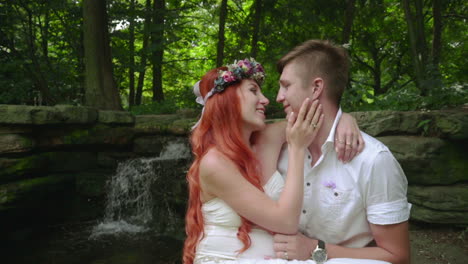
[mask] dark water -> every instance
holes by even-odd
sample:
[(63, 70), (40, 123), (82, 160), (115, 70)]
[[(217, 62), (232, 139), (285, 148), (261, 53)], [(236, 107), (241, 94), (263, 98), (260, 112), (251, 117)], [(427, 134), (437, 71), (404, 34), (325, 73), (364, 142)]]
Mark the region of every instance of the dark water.
[[(105, 235), (92, 239), (90, 237), (93, 227), (97, 225), (96, 221), (78, 223), (45, 227), (40, 231), (25, 230), (16, 232), (6, 243), (5, 236), (2, 240), (0, 263), (8, 263), (21, 264), (25, 263), (38, 264), (136, 264), (181, 263), (182, 239), (178, 239), (159, 235), (152, 231), (134, 234), (125, 233), (109, 235)], [(27, 237), (22, 232), (28, 233)], [(23, 235), (28, 239), (23, 239)]]
[[(79, 198), (72, 185), (69, 190), (61, 190), (57, 194), (48, 193), (47, 197), (30, 202), (27, 207), (0, 215), (0, 263), (26, 264), (167, 264), (181, 263), (181, 256), (184, 230), (183, 221), (186, 197), (185, 178), (190, 153), (186, 145), (178, 141), (173, 141), (161, 153), (160, 157), (130, 160), (120, 163), (115, 174), (107, 181), (105, 207), (101, 201)], [(89, 219), (98, 219), (90, 221), (78, 220), (89, 216), (84, 211), (91, 211)]]

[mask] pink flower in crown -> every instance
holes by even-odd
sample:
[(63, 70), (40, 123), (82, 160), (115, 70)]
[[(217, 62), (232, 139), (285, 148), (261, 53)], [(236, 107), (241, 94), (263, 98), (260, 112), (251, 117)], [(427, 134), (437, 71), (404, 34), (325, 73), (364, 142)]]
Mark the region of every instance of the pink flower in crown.
[(256, 67), (256, 72), (260, 72), (264, 73), (264, 69), (261, 64), (257, 64)]
[(236, 80), (236, 78), (235, 77), (231, 71), (224, 71), (221, 76), (225, 82), (232, 82)]
[(252, 74), (253, 68), (250, 61), (247, 59), (242, 60), (238, 61), (237, 65), (241, 68), (244, 73), (248, 75)]

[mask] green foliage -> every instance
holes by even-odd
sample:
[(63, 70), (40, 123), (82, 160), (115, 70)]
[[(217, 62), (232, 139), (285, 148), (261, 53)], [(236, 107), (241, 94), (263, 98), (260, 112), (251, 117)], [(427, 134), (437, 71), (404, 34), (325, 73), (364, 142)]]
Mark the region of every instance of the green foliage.
[(156, 114), (171, 114), (175, 113), (178, 109), (177, 105), (175, 101), (171, 99), (167, 99), (161, 102), (152, 102), (152, 103), (135, 106), (133, 106), (130, 110), (131, 113), (135, 115)]
[[(429, 77), (424, 85), (429, 88), (428, 96), (422, 97), (420, 88), (416, 86), (405, 17), (400, 1), (395, 0), (379, 1), (356, 1), (351, 39), (348, 45), (352, 63), (350, 85), (342, 100), (343, 109), (347, 111), (388, 109), (401, 110), (430, 109), (452, 107), (467, 103), (468, 69), (467, 51), (468, 26), (462, 15), (468, 13), (468, 4), (463, 0), (445, 1), (442, 7), (443, 23), (441, 57), (439, 65), (426, 65)], [(47, 104), (83, 104), (83, 72), (82, 15), (81, 2), (69, 0), (27, 1), (7, 1), (0, 4), (0, 98), (0, 104), (37, 104), (41, 100)], [(149, 56), (145, 65), (141, 65), (143, 55), (160, 48), (150, 44), (147, 49), (143, 49), (143, 39), (146, 33), (155, 29), (152, 25), (145, 31), (145, 15), (153, 10), (146, 10), (146, 0), (137, 0), (134, 13), (130, 13), (130, 1), (108, 0), (109, 23), (115, 80), (120, 91), (124, 107), (128, 108), (131, 58), (135, 58), (135, 88), (140, 71), (145, 71), (142, 105), (132, 107), (131, 111), (137, 113), (171, 113), (183, 108), (197, 108), (192, 91), (193, 84), (215, 65), (219, 15), (219, 1), (209, 0), (182, 1), (178, 0), (166, 0), (163, 68), (162, 73), (163, 89), (166, 100), (160, 103), (152, 102), (152, 67)], [(262, 0), (261, 20), (259, 30), (256, 59), (264, 65), (268, 76), (262, 90), (270, 100), (268, 111), (276, 116), (283, 116), (281, 106), (275, 102), (279, 76), (275, 67), (277, 60), (297, 44), (312, 38), (329, 39), (341, 44), (346, 6), (346, 1), (330, 0), (299, 0), (295, 1), (279, 0)], [(255, 0), (229, 0), (225, 32), (224, 63), (249, 57), (252, 51)], [(433, 24), (430, 1), (425, 1), (424, 19), (428, 48), (431, 43)], [(135, 18), (135, 56), (130, 51), (130, 31), (128, 25), (131, 18)], [(44, 86), (53, 97), (47, 103), (44, 94)]]
[(421, 128), (421, 126), (423, 130), (422, 134), (423, 136), (427, 135), (429, 130), (431, 119), (427, 119), (420, 121), (417, 126), (417, 128)]

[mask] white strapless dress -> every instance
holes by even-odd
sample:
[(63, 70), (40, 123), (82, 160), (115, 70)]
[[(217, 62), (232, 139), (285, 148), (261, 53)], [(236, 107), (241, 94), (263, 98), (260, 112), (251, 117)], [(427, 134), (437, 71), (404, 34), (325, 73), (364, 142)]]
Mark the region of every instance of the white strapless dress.
[[(268, 257), (274, 257), (275, 253), (273, 249), (273, 236), (268, 232), (262, 229), (253, 227), (249, 234), (251, 241), (251, 247), (239, 255), (238, 252), (243, 246), (242, 242), (237, 238), (237, 233), (238, 229), (241, 224), (241, 219), (239, 215), (222, 200), (217, 197), (201, 205), (204, 218), (204, 228), (205, 236), (200, 241), (197, 247), (194, 262), (194, 264), (212, 264), (216, 263), (229, 264), (300, 264), (316, 264), (315, 261), (309, 260), (305, 261), (277, 259), (264, 259)], [(274, 200), (278, 199), (282, 190), (284, 185), (284, 181), (280, 173), (277, 170), (272, 176), (264, 187), (265, 193)], [(372, 260), (354, 259), (332, 259), (325, 262), (328, 264), (390, 264), (387, 262)]]

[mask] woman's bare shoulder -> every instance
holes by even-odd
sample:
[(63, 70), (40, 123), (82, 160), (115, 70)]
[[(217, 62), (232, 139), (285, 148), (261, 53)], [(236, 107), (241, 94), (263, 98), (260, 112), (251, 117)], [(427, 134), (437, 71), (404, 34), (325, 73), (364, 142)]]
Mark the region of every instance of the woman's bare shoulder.
[(223, 166), (229, 165), (230, 161), (230, 160), (225, 157), (220, 151), (215, 148), (211, 148), (202, 158), (200, 162), (200, 168), (201, 170), (205, 170), (212, 171), (213, 168), (216, 169)]
[(285, 136), (285, 131), (287, 123), (286, 121), (280, 121), (276, 122), (267, 124), (265, 129), (260, 132), (260, 135), (259, 139), (263, 142), (268, 142), (277, 141), (283, 139)]
[[(221, 152), (215, 148), (212, 148), (204, 155), (200, 162), (200, 178), (207, 178), (215, 177), (218, 175), (223, 175), (229, 171), (236, 171), (237, 169), (233, 161), (228, 158)], [(219, 173), (223, 171), (225, 173)]]

